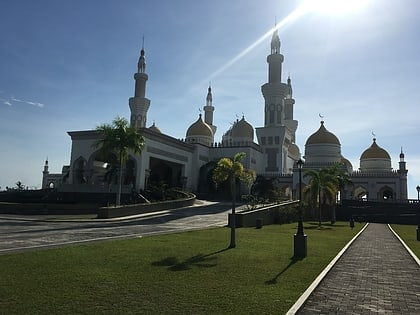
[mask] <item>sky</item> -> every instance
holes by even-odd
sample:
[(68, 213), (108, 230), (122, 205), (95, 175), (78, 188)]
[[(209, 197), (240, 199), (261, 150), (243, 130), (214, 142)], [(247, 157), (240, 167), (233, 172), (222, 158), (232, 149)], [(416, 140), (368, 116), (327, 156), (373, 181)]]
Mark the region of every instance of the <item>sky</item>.
[[(409, 198), (417, 198), (416, 186), (420, 184), (419, 108), (420, 102), (420, 15), (420, 0), (337, 0), (341, 6), (332, 11), (331, 0), (218, 0), (208, 1), (186, 0), (171, 1), (167, 0), (72, 0), (0, 0), (0, 184), (0, 188), (13, 187), (18, 180), (30, 188), (40, 188), (44, 162), (48, 158), (51, 173), (60, 173), (62, 166), (70, 163), (71, 141), (67, 131), (95, 129), (97, 125), (111, 122), (117, 116), (130, 118), (128, 99), (134, 95), (134, 76), (144, 37), (148, 79), (146, 96), (152, 101), (147, 118), (147, 127), (155, 123), (163, 133), (182, 139), (190, 125), (196, 121), (205, 101), (209, 84), (213, 91), (214, 123), (218, 129), (214, 139), (220, 141), (223, 134), (237, 118), (243, 117), (255, 127), (263, 127), (264, 100), (260, 90), (268, 76), (266, 58), (269, 53), (272, 28), (277, 25), (284, 57), (282, 78), (284, 83), (290, 74), (295, 102), (294, 117), (299, 123), (295, 139), (303, 155), (306, 139), (318, 129), (322, 114), (327, 129), (339, 137), (343, 156), (351, 161), (355, 170), (359, 168), (360, 155), (372, 144), (372, 138), (391, 155), (393, 168), (398, 170), (399, 154), (403, 149), (407, 165)], [(344, 9), (349, 3), (360, 3), (356, 6)]]

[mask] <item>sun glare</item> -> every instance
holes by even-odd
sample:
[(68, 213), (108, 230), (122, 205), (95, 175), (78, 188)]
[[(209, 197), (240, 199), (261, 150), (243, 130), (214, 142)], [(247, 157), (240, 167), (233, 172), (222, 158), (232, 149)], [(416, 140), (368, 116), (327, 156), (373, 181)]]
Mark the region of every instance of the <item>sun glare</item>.
[(350, 13), (358, 10), (365, 6), (368, 0), (306, 0), (305, 5), (309, 10), (316, 11), (320, 13), (331, 15), (336, 15)]

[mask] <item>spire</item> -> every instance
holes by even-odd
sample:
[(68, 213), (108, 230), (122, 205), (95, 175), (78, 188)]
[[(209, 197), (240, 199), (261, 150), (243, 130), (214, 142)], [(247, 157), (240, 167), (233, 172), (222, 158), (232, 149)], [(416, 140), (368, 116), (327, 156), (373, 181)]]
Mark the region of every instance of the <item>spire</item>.
[(211, 83), (209, 83), (208, 92), (206, 100), (206, 106), (212, 106), (212, 98), (211, 87)]
[(211, 128), (213, 132), (214, 135), (216, 132), (217, 127), (213, 125), (213, 114), (215, 109), (213, 105), (212, 104), (212, 96), (211, 81), (209, 84), (208, 91), (206, 99), (206, 105), (203, 107), (204, 111), (204, 120)]
[(275, 24), (275, 25), (272, 37), (271, 44), (271, 54), (279, 54), (280, 52), (280, 45), (281, 45), (278, 33), (278, 29), (276, 23)]
[(400, 158), (400, 162), (404, 162), (405, 154), (404, 156), (402, 145), (401, 147), (401, 151), (399, 156)]
[(44, 168), (44, 173), (47, 173), (47, 175), (49, 171), (48, 170), (49, 166), (48, 168), (48, 156), (45, 161)]
[(140, 54), (139, 60), (138, 63), (138, 73), (145, 73), (146, 67), (145, 57), (144, 44), (144, 37), (143, 35), (142, 42), (142, 48)]

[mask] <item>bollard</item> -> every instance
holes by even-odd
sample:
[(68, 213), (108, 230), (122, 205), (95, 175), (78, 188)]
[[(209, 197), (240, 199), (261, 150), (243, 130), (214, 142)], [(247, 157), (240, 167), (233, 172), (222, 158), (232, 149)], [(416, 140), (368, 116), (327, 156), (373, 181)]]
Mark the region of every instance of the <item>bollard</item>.
[(353, 229), (354, 227), (354, 218), (352, 217), (351, 216), (350, 221), (349, 223), (351, 228)]

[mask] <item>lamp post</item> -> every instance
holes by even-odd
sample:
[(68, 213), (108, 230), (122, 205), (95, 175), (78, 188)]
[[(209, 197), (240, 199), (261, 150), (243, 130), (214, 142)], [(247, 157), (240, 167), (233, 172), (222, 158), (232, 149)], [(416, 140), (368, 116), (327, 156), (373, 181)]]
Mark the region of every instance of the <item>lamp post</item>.
[(302, 168), (304, 163), (302, 159), (298, 159), (297, 163), (299, 174), (299, 214), (297, 231), (295, 235), (294, 236), (294, 256), (297, 257), (303, 258), (307, 256), (307, 237), (304, 233), (303, 227), (302, 210)]
[(418, 195), (418, 202), (417, 206), (418, 208), (418, 212), (417, 216), (418, 224), (416, 229), (417, 235), (417, 241), (420, 241), (420, 188), (419, 184), (416, 188)]

